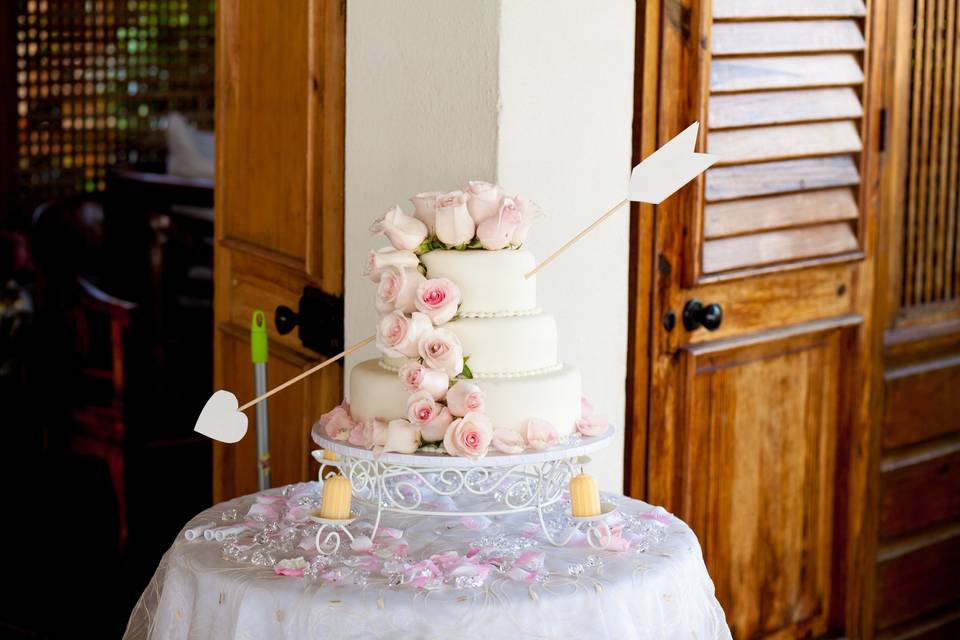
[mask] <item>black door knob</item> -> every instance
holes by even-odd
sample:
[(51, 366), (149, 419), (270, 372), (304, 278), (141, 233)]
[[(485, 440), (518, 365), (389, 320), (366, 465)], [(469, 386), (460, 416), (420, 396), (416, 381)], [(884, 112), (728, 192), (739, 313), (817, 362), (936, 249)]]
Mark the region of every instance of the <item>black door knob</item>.
[(279, 334), (285, 335), (291, 332), (298, 326), (300, 319), (299, 314), (287, 306), (278, 306), (275, 311), (275, 323)]
[(714, 303), (705, 305), (695, 298), (687, 302), (683, 311), (683, 323), (685, 328), (689, 331), (693, 331), (702, 326), (712, 332), (721, 326), (723, 318), (723, 311), (721, 305)]
[(342, 298), (328, 294), (316, 288), (306, 286), (299, 301), (299, 310), (295, 311), (288, 306), (278, 306), (275, 310), (275, 324), (279, 334), (286, 335), (297, 329), (301, 343), (306, 347), (318, 353), (330, 356), (337, 354), (343, 350), (343, 335), (344, 331)]

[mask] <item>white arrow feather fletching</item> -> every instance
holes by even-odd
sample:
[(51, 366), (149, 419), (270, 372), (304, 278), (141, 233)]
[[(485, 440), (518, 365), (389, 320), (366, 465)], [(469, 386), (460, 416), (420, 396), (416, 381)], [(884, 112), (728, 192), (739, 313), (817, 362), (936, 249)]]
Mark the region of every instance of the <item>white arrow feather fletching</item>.
[(700, 123), (696, 122), (645, 159), (633, 169), (630, 180), (628, 196), (630, 200), (654, 204), (659, 204), (717, 161), (718, 156), (694, 152)]

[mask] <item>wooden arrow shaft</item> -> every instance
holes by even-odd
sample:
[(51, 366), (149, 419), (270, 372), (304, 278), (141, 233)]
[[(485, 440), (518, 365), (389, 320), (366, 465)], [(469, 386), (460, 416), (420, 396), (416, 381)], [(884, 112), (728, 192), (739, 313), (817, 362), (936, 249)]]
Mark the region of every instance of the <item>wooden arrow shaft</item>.
[(349, 347), (339, 354), (328, 359), (292, 378), (263, 394), (251, 400), (238, 408), (241, 412), (264, 400), (290, 386), (309, 376), (374, 341), (375, 336), (370, 336)]
[(560, 255), (602, 223), (614, 213), (629, 202), (629, 198), (625, 198), (610, 209), (566, 243), (537, 265), (529, 272), (524, 275), (525, 279), (528, 279), (549, 264)]

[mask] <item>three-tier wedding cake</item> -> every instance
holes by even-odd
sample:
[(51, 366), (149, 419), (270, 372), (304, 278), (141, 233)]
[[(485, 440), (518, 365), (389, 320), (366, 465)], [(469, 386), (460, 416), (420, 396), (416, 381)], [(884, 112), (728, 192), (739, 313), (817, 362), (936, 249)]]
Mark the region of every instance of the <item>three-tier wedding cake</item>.
[(375, 340), (382, 356), (359, 363), (349, 375), (349, 401), (323, 416), (314, 429), (330, 438), (382, 452), (414, 453), (417, 449), (478, 458), (492, 450), (505, 454), (546, 448), (577, 434), (591, 437), (605, 432), (608, 424), (582, 397), (579, 370), (559, 361), (557, 325), (554, 317), (538, 308), (534, 255), (521, 248), (532, 222), (542, 214), (539, 206), (526, 198), (505, 196), (499, 186), (473, 181), (464, 191), (422, 193), (410, 198), (416, 208), (411, 216), (396, 206), (374, 223), (370, 230), (386, 235), (392, 246), (370, 252), (365, 272), (377, 286), (376, 305), (381, 315)]

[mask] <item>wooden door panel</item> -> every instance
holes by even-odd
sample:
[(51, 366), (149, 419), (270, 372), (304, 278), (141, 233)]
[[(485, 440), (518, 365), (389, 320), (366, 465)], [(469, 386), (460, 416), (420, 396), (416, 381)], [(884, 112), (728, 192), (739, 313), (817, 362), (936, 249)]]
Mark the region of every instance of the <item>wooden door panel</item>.
[(709, 342), (821, 320), (833, 319), (855, 312), (855, 302), (853, 294), (854, 271), (847, 265), (837, 265), (806, 272), (790, 271), (765, 275), (762, 287), (745, 280), (723, 281), (675, 291), (669, 308), (680, 311), (688, 300), (695, 298), (707, 302), (720, 304), (724, 311), (724, 320), (720, 327), (711, 333), (703, 330), (689, 333), (680, 329), (664, 334), (666, 348), (673, 349), (689, 344)]
[[(307, 187), (308, 113), (310, 93), (308, 43), (310, 35), (309, 7), (307, 2), (246, 2), (235, 0), (221, 3), (222, 36), (228, 40), (220, 47), (229, 56), (222, 60), (221, 91), (219, 98), (227, 103), (217, 124), (220, 131), (228, 132), (223, 141), (222, 153), (231, 159), (231, 170), (221, 172), (223, 200), (217, 202), (226, 210), (251, 210), (259, 216), (227, 215), (224, 226), (224, 238), (244, 242), (286, 257), (303, 268), (307, 252)], [(260, 217), (268, 217), (271, 224), (263, 224)]]
[(805, 629), (817, 635), (826, 629), (826, 613), (830, 595), (832, 533), (838, 418), (842, 409), (837, 390), (842, 368), (841, 330), (833, 329), (743, 346), (690, 347), (685, 353), (688, 374), (684, 441), (690, 443), (679, 455), (683, 457), (678, 509), (699, 535), (707, 563), (735, 637), (773, 637), (788, 630), (791, 637)]
[(877, 638), (960, 638), (960, 490), (960, 288), (960, 207), (958, 203), (960, 176), (960, 2), (956, 0), (891, 0), (888, 4), (886, 87), (883, 98), (889, 126), (881, 176), (881, 226), (876, 312), (880, 322), (877, 341), (875, 379), (879, 391), (876, 408), (878, 470), (876, 474), (877, 512), (871, 571), (865, 580), (871, 596), (865, 635), (875, 633)]
[[(302, 346), (297, 332), (279, 336), (273, 323), (274, 311), (281, 304), (297, 311), (305, 287), (310, 286), (334, 297), (342, 295), (345, 8), (344, 0), (224, 0), (218, 4), (217, 67), (217, 241), (215, 249), (215, 374), (217, 386), (233, 390), (242, 403), (253, 396), (248, 336), (252, 312), (258, 308), (267, 313), (270, 356), (268, 367), (269, 387), (291, 377), (325, 357)], [(340, 402), (342, 367), (339, 363), (269, 399), (273, 485), (306, 480), (311, 476), (309, 427), (316, 418)], [(256, 490), (254, 418), (249, 410), (251, 430), (240, 444), (215, 446), (214, 496), (218, 501)]]
[[(654, 209), (649, 254), (640, 241), (635, 252), (652, 267), (649, 360), (636, 359), (649, 371), (646, 412), (633, 420), (646, 439), (632, 449), (646, 461), (643, 486), (647, 499), (675, 507), (697, 532), (735, 638), (789, 638), (829, 634), (858, 636), (860, 568), (870, 557), (861, 544), (871, 441), (868, 422), (870, 379), (865, 373), (873, 327), (871, 313), (879, 100), (874, 92), (880, 72), (874, 57), (879, 2), (856, 0), (769, 1), (765, 0), (648, 0), (644, 5), (639, 141), (635, 155), (637, 162), (695, 120), (702, 121), (698, 148), (722, 156), (702, 177)], [(723, 321), (717, 330), (687, 329), (679, 319), (692, 299), (723, 307)]]
[[(229, 308), (225, 309), (224, 321), (235, 328), (248, 327), (253, 311), (258, 308), (268, 313), (282, 305), (296, 310), (306, 282), (303, 273), (278, 263), (239, 251), (234, 251), (224, 266), (225, 278), (231, 289), (229, 297)], [(297, 331), (282, 335), (277, 332), (274, 322), (267, 321), (268, 336), (271, 341), (304, 354), (310, 353), (301, 345)]]
[(929, 527), (960, 519), (960, 435), (908, 449), (886, 457), (881, 464), (880, 489), (880, 502), (878, 523), (879, 537), (883, 541), (918, 532)]
[(877, 629), (882, 630), (934, 611), (943, 605), (960, 600), (960, 524), (934, 530), (921, 540), (909, 540), (902, 544), (881, 548), (878, 557), (876, 592)]
[(914, 444), (933, 438), (960, 431), (960, 355), (953, 354), (947, 357), (913, 363), (907, 366), (888, 369), (885, 375), (883, 435), (883, 447), (891, 448)]

